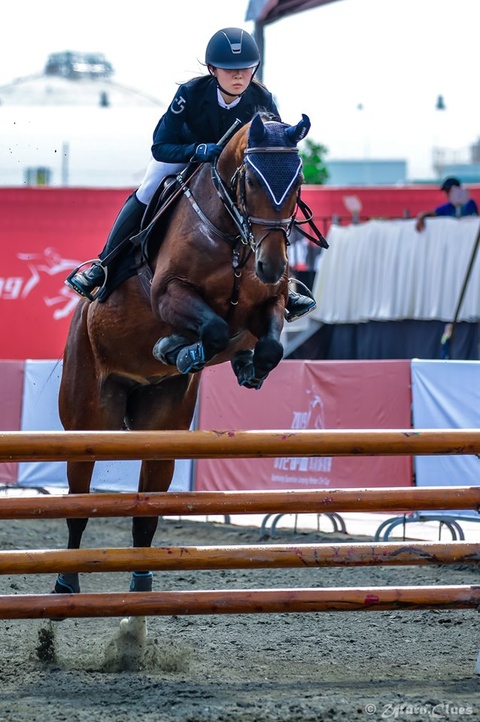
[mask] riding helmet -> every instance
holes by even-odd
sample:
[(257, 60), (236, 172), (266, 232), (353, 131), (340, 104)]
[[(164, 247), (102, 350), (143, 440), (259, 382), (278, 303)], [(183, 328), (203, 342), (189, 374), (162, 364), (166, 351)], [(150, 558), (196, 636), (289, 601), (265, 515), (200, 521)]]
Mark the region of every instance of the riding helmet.
[(206, 50), (205, 61), (206, 65), (224, 69), (240, 69), (254, 67), (258, 66), (260, 62), (260, 55), (258, 47), (255, 40), (252, 35), (240, 28), (225, 28), (218, 31), (213, 35), (208, 43)]

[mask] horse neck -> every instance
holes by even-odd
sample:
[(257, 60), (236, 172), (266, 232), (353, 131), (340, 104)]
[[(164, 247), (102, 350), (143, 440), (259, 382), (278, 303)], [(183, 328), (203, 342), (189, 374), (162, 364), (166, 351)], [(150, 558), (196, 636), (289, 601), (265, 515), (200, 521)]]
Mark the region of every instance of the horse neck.
[[(225, 209), (224, 205), (219, 196), (214, 182), (212, 178), (212, 169), (210, 164), (204, 164), (201, 170), (192, 180), (190, 189), (194, 198), (201, 210), (215, 226), (225, 233), (232, 233), (236, 234), (237, 228)], [(230, 192), (230, 179), (233, 174), (234, 170), (232, 170), (232, 175), (227, 175), (224, 170), (220, 176), (226, 190)]]

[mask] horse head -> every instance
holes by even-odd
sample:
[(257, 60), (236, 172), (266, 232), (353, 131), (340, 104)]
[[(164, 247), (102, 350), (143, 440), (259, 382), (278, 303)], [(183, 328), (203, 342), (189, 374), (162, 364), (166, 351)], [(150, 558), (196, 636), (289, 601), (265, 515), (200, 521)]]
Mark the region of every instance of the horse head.
[(310, 125), (308, 117), (304, 115), (298, 125), (290, 126), (258, 113), (247, 127), (241, 129), (227, 146), (219, 161), (219, 171), (226, 169), (229, 157), (234, 166), (230, 186), (231, 192), (235, 198), (235, 206), (240, 212), (246, 240), (255, 253), (255, 273), (263, 283), (276, 284), (284, 275), (287, 264), (287, 250), (288, 238), (294, 219), (299, 189), (303, 180), (301, 159), (296, 145), (308, 132)]

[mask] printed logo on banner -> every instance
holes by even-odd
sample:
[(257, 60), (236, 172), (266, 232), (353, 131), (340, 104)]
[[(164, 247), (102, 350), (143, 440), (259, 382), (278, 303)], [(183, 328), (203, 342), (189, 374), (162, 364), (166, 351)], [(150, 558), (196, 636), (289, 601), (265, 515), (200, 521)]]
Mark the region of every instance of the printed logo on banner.
[(0, 277), (0, 300), (11, 301), (18, 301), (29, 297), (35, 289), (43, 294), (43, 302), (47, 307), (52, 309), (52, 316), (54, 320), (60, 320), (70, 315), (78, 302), (78, 296), (64, 284), (64, 280), (70, 271), (79, 265), (80, 261), (69, 259), (64, 259), (54, 248), (48, 247), (41, 253), (18, 253), (16, 257), (23, 262), (26, 268), (26, 276), (20, 276)]
[[(273, 469), (271, 477), (271, 482), (289, 484), (301, 483), (305, 485), (330, 486), (330, 475), (332, 468), (332, 457), (281, 457), (273, 459)], [(313, 389), (306, 389), (305, 394), (305, 407), (292, 410), (292, 419), (290, 427), (293, 430), (312, 429), (317, 430), (325, 428), (325, 408), (321, 396)]]

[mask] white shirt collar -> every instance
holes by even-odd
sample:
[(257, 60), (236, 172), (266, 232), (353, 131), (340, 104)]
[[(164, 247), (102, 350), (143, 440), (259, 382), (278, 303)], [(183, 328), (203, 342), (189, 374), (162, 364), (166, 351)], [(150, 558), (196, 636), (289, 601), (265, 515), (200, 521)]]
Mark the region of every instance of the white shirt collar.
[(240, 102), (241, 98), (242, 97), (238, 97), (230, 103), (226, 103), (221, 94), (220, 90), (217, 87), (217, 97), (218, 103), (221, 107), (226, 109), (230, 109), (234, 107)]

